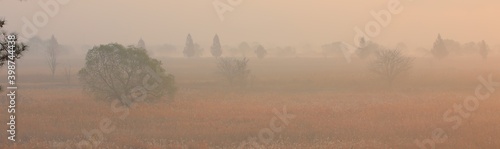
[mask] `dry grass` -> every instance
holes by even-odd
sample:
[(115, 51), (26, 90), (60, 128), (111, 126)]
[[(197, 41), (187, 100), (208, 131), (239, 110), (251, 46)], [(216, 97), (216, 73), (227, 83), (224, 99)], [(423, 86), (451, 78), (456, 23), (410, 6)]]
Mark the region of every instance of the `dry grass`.
[[(452, 123), (443, 121), (444, 112), (474, 93), (474, 88), (478, 83), (477, 76), (489, 72), (494, 73), (494, 79), (500, 79), (500, 71), (489, 68), (499, 63), (489, 63), (479, 69), (472, 64), (466, 68), (456, 65), (428, 68), (426, 62), (419, 62), (412, 75), (392, 89), (378, 87), (381, 83), (375, 81), (367, 75), (355, 75), (363, 73), (361, 64), (351, 64), (357, 67), (345, 67), (349, 64), (340, 64), (330, 65), (320, 60), (315, 60), (308, 65), (293, 61), (291, 66), (278, 71), (270, 66), (262, 66), (272, 60), (256, 61), (252, 67), (257, 78), (249, 89), (232, 89), (216, 81), (210, 81), (211, 76), (196, 76), (188, 70), (186, 65), (171, 66), (176, 63), (183, 64), (181, 59), (170, 63), (169, 71), (176, 72), (180, 89), (174, 102), (163, 101), (156, 103), (140, 103), (124, 120), (117, 118), (121, 115), (111, 111), (110, 103), (97, 101), (84, 94), (77, 84), (65, 85), (61, 83), (51, 83), (40, 81), (34, 83), (24, 82), (20, 84), (17, 114), (17, 140), (15, 144), (3, 142), (0, 148), (64, 148), (83, 139), (82, 129), (88, 130), (98, 128), (101, 120), (109, 117), (116, 127), (115, 131), (104, 135), (104, 141), (98, 147), (103, 148), (235, 148), (249, 137), (256, 137), (261, 129), (269, 127), (269, 122), (274, 116), (272, 110), (276, 107), (280, 112), (285, 105), (288, 112), (296, 116), (280, 133), (275, 133), (275, 138), (265, 147), (273, 148), (417, 148), (413, 140), (429, 138), (434, 128), (442, 128), (447, 132), (448, 140), (436, 146), (440, 148), (500, 148), (500, 119), (498, 108), (500, 104), (500, 93), (495, 93), (487, 100), (481, 101), (479, 109), (473, 112), (470, 118), (466, 119), (458, 130), (451, 130)], [(1, 102), (0, 111), (6, 111), (6, 103)], [(2, 116), (0, 123), (7, 124), (7, 117)], [(439, 68), (445, 68), (450, 70), (427, 72)], [(26, 74), (27, 80), (37, 80), (28, 76), (36, 74)], [(299, 68), (293, 68), (293, 63), (302, 64)], [(311, 65), (320, 65), (313, 68), (307, 68)], [(345, 68), (330, 68), (344, 65)], [(201, 78), (200, 81), (193, 81), (193, 78)], [(196, 71), (209, 71), (204, 68)], [(6, 138), (4, 132), (1, 137)]]

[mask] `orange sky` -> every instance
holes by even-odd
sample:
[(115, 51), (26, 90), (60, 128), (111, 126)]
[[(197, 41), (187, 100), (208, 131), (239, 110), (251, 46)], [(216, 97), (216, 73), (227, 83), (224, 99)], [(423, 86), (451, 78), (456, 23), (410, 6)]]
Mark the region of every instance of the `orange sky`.
[[(372, 0), (368, 2), (361, 0), (342, 1), (338, 0), (275, 0), (271, 1), (263, 0), (242, 0), (241, 4), (232, 6), (235, 10), (224, 14), (225, 20), (220, 20), (212, 4), (214, 0), (184, 0), (180, 1), (166, 0), (151, 0), (147, 1), (125, 0), (70, 0), (67, 4), (61, 5), (61, 9), (54, 17), (50, 17), (47, 24), (38, 28), (37, 35), (46, 38), (53, 34), (57, 37), (60, 43), (73, 44), (87, 44), (92, 45), (113, 42), (128, 44), (136, 43), (141, 36), (148, 44), (161, 44), (168, 43), (178, 45), (183, 45), (187, 34), (191, 33), (195, 42), (209, 48), (213, 35), (219, 33), (222, 44), (235, 44), (243, 41), (263, 43), (269, 45), (284, 46), (288, 45), (297, 46), (308, 43), (319, 45), (330, 42), (337, 41), (353, 42), (355, 27), (363, 28), (368, 22), (376, 20), (370, 15), (371, 10), (377, 12), (388, 8), (387, 4), (393, 0)], [(405, 42), (411, 46), (420, 46), (429, 47), (440, 32), (444, 38), (450, 38), (463, 42), (486, 40), (492, 44), (500, 44), (500, 27), (499, 13), (500, 1), (488, 0), (465, 0), (461, 1), (443, 0), (438, 1), (426, 0), (401, 0), (402, 13), (392, 15), (392, 19), (388, 26), (381, 28), (380, 34), (372, 38), (374, 41), (387, 45), (393, 45), (401, 41)], [(7, 30), (21, 32), (23, 23), (21, 18), (26, 17), (29, 21), (38, 12), (45, 12), (36, 1), (20, 2), (13, 0), (0, 0), (0, 16), (8, 20)], [(43, 2), (56, 0), (40, 0)], [(226, 0), (219, 0), (226, 4)]]

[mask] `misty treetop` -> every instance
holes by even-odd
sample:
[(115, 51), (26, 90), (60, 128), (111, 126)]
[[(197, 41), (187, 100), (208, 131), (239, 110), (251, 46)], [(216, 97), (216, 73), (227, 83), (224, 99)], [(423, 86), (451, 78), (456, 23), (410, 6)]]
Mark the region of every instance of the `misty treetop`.
[(439, 34), (437, 38), (431, 51), (431, 52), (436, 58), (441, 59), (445, 58), (449, 53), (444, 41), (443, 40), (440, 34)]
[(222, 54), (222, 48), (220, 43), (219, 36), (216, 34), (213, 40), (213, 43), (211, 47), (211, 52), (213, 56), (217, 58), (221, 56)]
[(140, 39), (137, 44), (137, 47), (140, 48), (146, 49), (146, 45), (144, 40), (141, 38)]
[(255, 53), (259, 59), (263, 59), (267, 54), (267, 50), (261, 45), (258, 45), (255, 51)]
[(371, 41), (368, 41), (364, 38), (360, 38), (360, 46), (356, 51), (357, 56), (362, 59), (365, 59), (370, 57), (378, 51), (384, 48), (381, 46)]
[(188, 34), (185, 45), (183, 53), (185, 57), (200, 57), (203, 53), (203, 49), (197, 44), (193, 41), (191, 34)]
[[(6, 24), (6, 20), (0, 20), (0, 67), (4, 65), (10, 58), (9, 59), (10, 54), (13, 61), (14, 61), (21, 58), (22, 54), (28, 49), (28, 46), (23, 43), (18, 42), (18, 39), (12, 37), (17, 37), (17, 33), (9, 33), (6, 31), (2, 30), (3, 26)], [(11, 49), (10, 50), (9, 46), (15, 46)], [(9, 54), (9, 50), (11, 51)], [(10, 36), (11, 38), (8, 37)]]

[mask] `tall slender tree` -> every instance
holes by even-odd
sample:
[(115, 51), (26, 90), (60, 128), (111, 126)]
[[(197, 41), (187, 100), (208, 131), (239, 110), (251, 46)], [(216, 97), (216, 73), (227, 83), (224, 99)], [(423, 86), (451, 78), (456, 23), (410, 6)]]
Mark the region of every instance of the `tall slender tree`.
[(446, 57), (449, 53), (443, 40), (444, 39), (442, 39), (440, 34), (438, 34), (438, 36), (435, 42), (434, 43), (433, 50), (432, 48), (431, 52), (434, 56), (435, 57), (439, 59), (442, 59)]
[(195, 45), (192, 38), (190, 34), (188, 34), (185, 45), (183, 53), (186, 57), (194, 57), (196, 55), (195, 46)]
[(58, 63), (57, 63), (59, 51), (59, 48), (60, 46), (56, 38), (55, 38), (53, 34), (50, 40), (49, 38), (47, 49), (46, 48), (47, 56), (47, 62), (49, 66), (49, 70), (50, 68), (52, 78), (54, 78), (55, 73)]
[(213, 43), (211, 49), (211, 53), (214, 57), (218, 58), (222, 55), (222, 51), (220, 41), (218, 35), (216, 34), (213, 40)]

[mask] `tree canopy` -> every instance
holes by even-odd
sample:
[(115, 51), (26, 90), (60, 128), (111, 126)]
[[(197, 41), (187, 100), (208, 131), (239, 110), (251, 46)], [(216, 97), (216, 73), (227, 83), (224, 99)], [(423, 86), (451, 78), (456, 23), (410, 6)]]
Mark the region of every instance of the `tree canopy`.
[(166, 94), (172, 97), (176, 89), (174, 85), (174, 76), (166, 73), (166, 70), (161, 67), (161, 61), (149, 57), (145, 49), (140, 48), (133, 46), (126, 47), (119, 44), (110, 44), (97, 46), (87, 52), (85, 65), (78, 73), (80, 81), (84, 85), (84, 90), (99, 99), (109, 100), (118, 99), (122, 99), (139, 90), (136, 87), (143, 87), (142, 93), (146, 92), (149, 100), (157, 99)]

